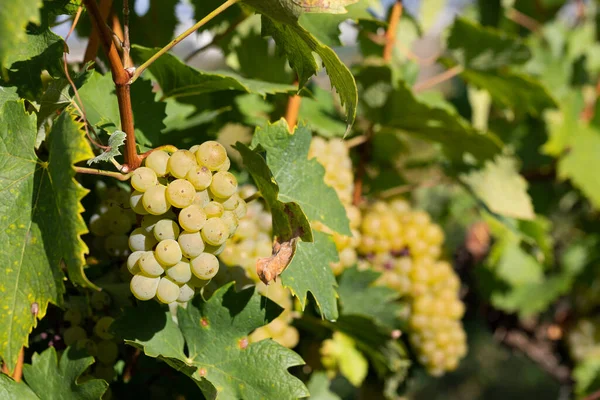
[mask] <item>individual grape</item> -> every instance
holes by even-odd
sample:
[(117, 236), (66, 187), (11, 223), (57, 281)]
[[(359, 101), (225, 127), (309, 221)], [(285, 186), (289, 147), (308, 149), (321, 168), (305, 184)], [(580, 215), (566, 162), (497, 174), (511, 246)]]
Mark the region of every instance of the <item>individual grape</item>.
[(172, 239), (167, 239), (158, 243), (155, 250), (154, 254), (157, 260), (163, 265), (167, 266), (171, 266), (177, 264), (182, 258), (182, 252), (178, 242)]
[(87, 338), (87, 333), (82, 327), (78, 326), (73, 326), (68, 328), (64, 331), (63, 338), (64, 341), (67, 346), (71, 346), (80, 340), (83, 340)]
[(217, 258), (213, 254), (207, 253), (203, 253), (196, 257), (191, 260), (191, 268), (194, 275), (198, 278), (204, 280), (209, 280), (213, 278), (217, 273), (219, 269), (219, 263)]
[(234, 212), (238, 218), (238, 219), (242, 219), (247, 213), (247, 206), (246, 202), (242, 199), (240, 199), (240, 201), (238, 205), (235, 209)]
[(131, 177), (131, 184), (135, 190), (143, 193), (149, 188), (158, 184), (157, 175), (153, 169), (146, 167), (138, 167), (133, 173)]
[(140, 257), (146, 252), (142, 251), (135, 251), (129, 255), (126, 263), (127, 269), (132, 275), (139, 273), (140, 269), (138, 263)]
[(241, 199), (237, 193), (222, 201), (218, 200), (223, 206), (224, 210), (229, 211), (233, 211), (239, 206)]
[(217, 167), (216, 171), (223, 172), (225, 172), (229, 170), (231, 166), (231, 162), (229, 158), (227, 158), (224, 163)]
[(273, 339), (283, 346), (291, 349), (292, 348), (296, 347), (299, 341), (299, 333), (297, 329), (291, 326), (287, 326), (285, 330), (279, 335), (273, 337)]
[(205, 287), (209, 282), (210, 284), (210, 280), (207, 280), (201, 279), (192, 274), (190, 281), (186, 284), (193, 288), (201, 288)]
[(163, 303), (168, 304), (176, 301), (180, 293), (180, 289), (178, 285), (170, 279), (166, 277), (161, 278), (157, 289), (156, 296), (159, 301)]
[(153, 235), (155, 226), (158, 221), (165, 219), (175, 220), (178, 218), (173, 211), (169, 210), (167, 213), (159, 215), (147, 215), (142, 218), (141, 223), (141, 227), (145, 229), (149, 233)]
[(172, 266), (166, 269), (166, 276), (170, 278), (173, 281), (178, 284), (184, 284), (188, 282), (191, 278), (192, 273), (190, 264), (188, 260), (183, 260)]
[(142, 200), (144, 193), (137, 191), (135, 191), (131, 194), (130, 199), (130, 204), (131, 208), (135, 213), (140, 215), (144, 215), (148, 214), (148, 213), (144, 207), (143, 204)]
[(207, 190), (203, 190), (201, 191), (197, 191), (194, 197), (193, 204), (197, 205), (203, 208), (211, 202), (210, 197)]
[(158, 215), (164, 214), (170, 209), (171, 205), (167, 199), (167, 187), (163, 185), (157, 185), (148, 189), (144, 194), (142, 198), (142, 202), (145, 209), (149, 214)]
[(194, 154), (187, 150), (178, 150), (171, 155), (168, 161), (168, 170), (175, 178), (184, 179), (191, 168), (197, 166), (196, 161)]
[(211, 170), (211, 171), (215, 171), (225, 163), (227, 159), (227, 153), (225, 148), (219, 143), (215, 141), (207, 141), (200, 145), (196, 152), (196, 158), (199, 165), (205, 166)]
[(114, 321), (114, 318), (108, 316), (104, 316), (97, 321), (94, 327), (94, 331), (95, 335), (102, 339), (107, 339), (105, 340), (111, 339), (114, 337), (110, 331), (110, 327)]
[(210, 185), (210, 190), (216, 197), (225, 199), (230, 197), (236, 193), (238, 185), (237, 180), (234, 175), (229, 172), (216, 172), (212, 178), (212, 182)]
[(207, 216), (204, 210), (199, 206), (193, 204), (182, 209), (179, 215), (178, 219), (179, 223), (184, 230), (188, 232), (196, 232), (200, 231), (205, 224), (207, 220)]
[(229, 236), (229, 230), (227, 226), (222, 219), (218, 218), (209, 218), (206, 222), (201, 232), (202, 233), (202, 237), (206, 243), (215, 246), (223, 244)]
[(118, 347), (116, 343), (110, 340), (101, 340), (97, 345), (97, 355), (96, 357), (99, 362), (106, 365), (112, 365), (117, 360), (118, 354)]
[(213, 176), (211, 172), (207, 167), (203, 166), (197, 166), (190, 169), (186, 175), (186, 179), (194, 186), (196, 190), (205, 190), (210, 186), (213, 179)]
[(111, 231), (108, 226), (107, 220), (98, 214), (93, 214), (90, 218), (89, 224), (89, 228), (91, 233), (96, 236), (103, 237), (109, 235)]
[(182, 303), (190, 301), (194, 297), (195, 293), (195, 291), (193, 287), (187, 284), (183, 284), (179, 289), (179, 295), (177, 299), (178, 302)]
[(77, 348), (80, 349), (85, 349), (90, 356), (94, 356), (94, 358), (97, 354), (97, 346), (95, 341), (91, 339), (82, 339), (84, 340), (79, 340), (77, 343)]
[(229, 233), (228, 237), (234, 236), (233, 235), (238, 227), (239, 221), (237, 217), (233, 212), (229, 211), (225, 211), (221, 217), (221, 219), (225, 224), (228, 227)]
[(161, 150), (157, 150), (150, 153), (145, 160), (145, 166), (153, 170), (158, 177), (164, 177), (168, 172), (168, 164), (170, 156), (165, 152)]
[(166, 197), (170, 204), (172, 204), (174, 207), (181, 208), (187, 207), (193, 203), (196, 192), (193, 185), (189, 181), (182, 179), (178, 179), (168, 184), (166, 192)]
[(129, 246), (132, 252), (143, 251), (147, 251), (152, 249), (158, 242), (155, 237), (151, 235), (143, 228), (137, 228), (130, 234), (128, 242)]
[(102, 310), (109, 306), (111, 303), (111, 298), (109, 294), (103, 291), (94, 291), (91, 297), (90, 302), (92, 306), (95, 310)]
[(225, 210), (223, 204), (220, 203), (215, 201), (211, 201), (204, 207), (204, 211), (206, 215), (207, 218), (211, 218), (220, 217), (223, 213)]
[(63, 319), (66, 321), (70, 322), (72, 326), (80, 325), (83, 319), (82, 314), (79, 310), (72, 309), (68, 309), (64, 314)]
[(154, 252), (150, 251), (146, 251), (145, 253), (141, 255), (138, 261), (138, 265), (142, 273), (148, 276), (153, 277), (157, 277), (161, 276), (164, 272), (164, 268), (159, 262)]
[(128, 243), (128, 239), (127, 235), (122, 234), (120, 235), (110, 235), (106, 237), (104, 246), (106, 251), (109, 256), (114, 257), (123, 257), (128, 254), (129, 250)]
[(204, 252), (213, 254), (213, 255), (217, 256), (223, 252), (226, 247), (226, 242), (223, 243), (223, 244), (216, 246), (210, 245), (206, 245), (205, 248)]
[(179, 244), (183, 255), (188, 258), (192, 258), (196, 257), (202, 253), (205, 249), (205, 245), (200, 233), (201, 232), (182, 232), (177, 240)]
[(132, 228), (132, 223), (128, 216), (128, 212), (120, 207), (112, 207), (105, 213), (103, 217), (106, 220), (109, 231), (114, 234), (125, 234)]
[(130, 283), (130, 289), (133, 295), (138, 299), (143, 301), (152, 299), (156, 294), (160, 279), (159, 275), (154, 277), (141, 274), (135, 274)]
[(180, 231), (179, 225), (175, 221), (168, 219), (160, 219), (154, 226), (153, 233), (154, 237), (157, 241), (161, 241), (167, 239), (171, 239), (175, 240), (179, 237)]
[(189, 151), (195, 154), (196, 152), (200, 146), (201, 145), (197, 144), (190, 147)]

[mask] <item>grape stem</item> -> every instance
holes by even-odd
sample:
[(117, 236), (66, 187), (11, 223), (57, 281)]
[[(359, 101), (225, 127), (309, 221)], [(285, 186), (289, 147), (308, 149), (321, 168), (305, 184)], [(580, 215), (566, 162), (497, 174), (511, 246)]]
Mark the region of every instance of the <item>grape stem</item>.
[(233, 5), (241, 0), (228, 0), (199, 21), (180, 35), (174, 39), (145, 62), (141, 65), (140, 65), (132, 76), (129, 82), (131, 84), (153, 63), (161, 56), (166, 53), (172, 48), (188, 36), (197, 31), (201, 27)]
[[(120, 172), (116, 172), (97, 169), (84, 167), (78, 167), (74, 167), (76, 173), (105, 176), (114, 178), (121, 181), (125, 181), (129, 180), (133, 172), (131, 172), (124, 174)], [(120, 169), (124, 169), (124, 165), (123, 167)]]
[(147, 158), (150, 154), (156, 151), (161, 150), (171, 153), (177, 152), (178, 148), (172, 145), (164, 145), (150, 150), (140, 155), (141, 158), (143, 159)]
[[(99, 46), (99, 33), (97, 29), (92, 29), (85, 52), (83, 63), (83, 65), (87, 64), (87, 63), (96, 59)], [(100, 14), (104, 21), (106, 21), (110, 13), (112, 6), (113, 0), (100, 0), (99, 11), (100, 9)]]
[[(293, 133), (298, 121), (298, 116), (301, 104), (302, 98), (298, 94), (294, 94), (289, 98), (287, 106), (285, 115), (285, 119), (288, 125), (288, 129), (290, 133)], [(293, 85), (298, 85), (298, 80), (297, 78)]]
[(256, 200), (263, 197), (261, 193), (258, 191), (244, 199), (245, 202), (248, 203), (252, 201)]

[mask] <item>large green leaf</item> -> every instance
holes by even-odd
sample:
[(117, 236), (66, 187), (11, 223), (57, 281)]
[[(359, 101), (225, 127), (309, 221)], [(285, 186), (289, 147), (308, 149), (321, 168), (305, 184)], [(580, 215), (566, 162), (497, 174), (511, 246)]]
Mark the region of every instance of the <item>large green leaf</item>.
[(94, 357), (84, 355), (70, 347), (65, 350), (58, 361), (55, 348), (51, 347), (40, 354), (34, 354), (31, 365), (25, 364), (23, 368), (24, 378), (28, 385), (42, 400), (91, 400), (100, 399), (109, 386), (105, 381), (98, 379), (89, 380), (78, 385), (77, 380), (88, 367), (94, 363)]
[[(35, 115), (28, 115), (22, 102), (8, 101), (0, 110), (0, 162), (2, 172), (0, 176), (0, 213), (3, 217), (0, 223), (0, 237), (4, 251), (0, 252), (0, 264), (4, 266), (1, 271), (0, 288), (4, 305), (0, 310), (0, 354), (12, 371), (20, 348), (27, 344), (27, 336), (38, 319), (45, 315), (48, 303), (61, 304), (64, 291), (62, 280), (61, 264), (65, 263), (71, 280), (76, 285), (92, 286), (83, 273), (84, 256), (88, 249), (79, 236), (87, 231), (81, 213), (80, 199), (88, 192), (74, 180), (73, 164), (93, 156), (80, 126), (73, 121), (68, 113), (63, 113), (54, 124), (47, 143), (49, 157), (47, 161), (40, 160), (33, 151), (37, 132)], [(37, 307), (37, 314), (32, 313), (32, 307)]]
[[(280, 307), (256, 294), (253, 287), (236, 293), (232, 283), (217, 290), (207, 302), (198, 296), (185, 308), (178, 307), (178, 326), (173, 323), (166, 307), (144, 305), (139, 309), (128, 314), (129, 318), (116, 325), (117, 332), (132, 344), (142, 349), (151, 356), (158, 354), (171, 365), (180, 365), (182, 371), (194, 379), (207, 398), (230, 399), (256, 399), (295, 398), (307, 396), (308, 392), (302, 382), (287, 372), (288, 368), (304, 363), (298, 355), (269, 339), (248, 344), (248, 334), (276, 317), (281, 311)], [(187, 346), (188, 357), (184, 353), (182, 335)], [(130, 327), (138, 323), (136, 330)]]
[(324, 137), (342, 137), (346, 131), (346, 124), (342, 121), (341, 116), (336, 106), (333, 94), (315, 85), (312, 91), (315, 98), (305, 97), (302, 100), (299, 113), (299, 121), (307, 125), (313, 131)]
[(0, 108), (8, 101), (15, 101), (19, 99), (19, 97), (17, 93), (17, 88), (15, 87), (6, 87), (0, 86)]
[(9, 67), (12, 63), (7, 60), (15, 54), (19, 52), (22, 45), (27, 41), (25, 29), (29, 22), (40, 23), (40, 14), (39, 10), (42, 5), (42, 0), (26, 0), (22, 1), (4, 1), (0, 10), (0, 36), (2, 39), (0, 42), (0, 70), (5, 67)]
[(331, 383), (327, 376), (326, 372), (320, 371), (315, 371), (311, 376), (307, 386), (310, 393), (310, 398), (314, 400), (342, 400), (339, 396), (330, 390)]
[(39, 400), (39, 397), (23, 382), (17, 382), (5, 374), (0, 374), (0, 398), (7, 400)]

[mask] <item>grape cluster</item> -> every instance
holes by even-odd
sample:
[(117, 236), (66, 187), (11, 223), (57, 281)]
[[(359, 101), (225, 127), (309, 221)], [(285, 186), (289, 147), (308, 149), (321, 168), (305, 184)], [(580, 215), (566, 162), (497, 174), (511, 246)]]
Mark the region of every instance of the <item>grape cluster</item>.
[(292, 309), (293, 303), (289, 291), (283, 287), (280, 281), (275, 281), (267, 287), (263, 282), (257, 282), (257, 290), (262, 294), (281, 306), (284, 310), (278, 317), (265, 326), (258, 328), (250, 334), (249, 338), (250, 342), (257, 342), (264, 339), (271, 338), (283, 346), (289, 348), (293, 348), (298, 344), (299, 338), (299, 334), (296, 328), (290, 325), (293, 318)]
[[(330, 265), (337, 276), (346, 268), (356, 264), (357, 260), (356, 248), (360, 242), (359, 228), (361, 221), (361, 214), (359, 209), (352, 205), (352, 198), (354, 186), (354, 179), (352, 161), (347, 148), (343, 140), (339, 139), (326, 140), (316, 136), (312, 138), (308, 159), (314, 158), (325, 168), (324, 182), (334, 188), (346, 210), (350, 223), (352, 233), (351, 237), (333, 233), (333, 238), (339, 254), (339, 261)], [(327, 228), (320, 224), (314, 224), (314, 228), (330, 233)]]
[(130, 197), (130, 205), (135, 213), (142, 216), (140, 226), (131, 232), (128, 242), (131, 253), (127, 260), (127, 267), (133, 276), (130, 285), (132, 293), (140, 300), (149, 300), (154, 298), (163, 303), (169, 304), (174, 302), (185, 303), (193, 297), (197, 288), (203, 287), (219, 270), (219, 262), (216, 256), (224, 250), (227, 239), (235, 234), (240, 219), (246, 214), (247, 206), (238, 193), (238, 184), (235, 176), (228, 172), (230, 161), (224, 147), (216, 141), (208, 141), (189, 150), (178, 150), (171, 154), (161, 150), (152, 152), (145, 160), (145, 166), (135, 170), (131, 178), (131, 184), (134, 190)]
[(457, 367), (459, 361), (466, 353), (466, 336), (460, 320), (464, 313), (464, 305), (459, 297), (460, 281), (449, 263), (438, 259), (441, 254), (444, 235), (440, 227), (432, 223), (428, 214), (422, 211), (413, 210), (406, 201), (397, 199), (390, 202), (378, 202), (366, 209), (361, 226), (361, 241), (358, 249), (361, 255), (365, 257), (365, 264), (383, 272), (378, 283), (392, 288), (409, 300), (411, 308), (409, 320), (409, 341), (416, 351), (419, 362), (423, 364), (432, 375), (440, 375)]
[(577, 362), (582, 362), (589, 359), (596, 359), (600, 358), (600, 321), (597, 319), (591, 319), (585, 318), (577, 321), (577, 322), (569, 331), (567, 335), (567, 344), (572, 358)]

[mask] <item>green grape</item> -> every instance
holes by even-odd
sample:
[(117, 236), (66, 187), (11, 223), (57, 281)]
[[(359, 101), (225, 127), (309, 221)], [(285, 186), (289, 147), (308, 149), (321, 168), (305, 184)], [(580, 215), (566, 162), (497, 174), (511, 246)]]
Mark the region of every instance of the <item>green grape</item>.
[(101, 237), (106, 236), (110, 234), (110, 230), (107, 222), (105, 218), (98, 214), (94, 214), (90, 217), (89, 224), (89, 228), (91, 233), (96, 236)]
[(146, 251), (145, 253), (141, 255), (138, 261), (138, 265), (142, 273), (152, 277), (156, 277), (160, 276), (164, 273), (164, 269), (157, 259), (154, 252), (150, 251)]
[(157, 289), (160, 279), (159, 275), (154, 277), (141, 274), (135, 274), (130, 283), (130, 289), (133, 295), (138, 299), (143, 301), (152, 299), (156, 294)]
[(132, 222), (128, 215), (128, 211), (125, 210), (119, 207), (112, 207), (102, 216), (107, 222), (107, 226), (111, 233), (116, 234), (126, 234), (130, 229), (131, 231)]
[(187, 207), (193, 203), (196, 192), (193, 186), (189, 181), (182, 179), (177, 179), (169, 184), (167, 187), (166, 194), (167, 199), (174, 207), (181, 208)]
[(196, 152), (196, 158), (199, 165), (205, 166), (211, 170), (211, 171), (215, 171), (225, 163), (227, 159), (227, 153), (225, 148), (219, 143), (215, 141), (207, 141), (200, 145)]
[(229, 211), (225, 211), (221, 217), (221, 219), (225, 224), (228, 227), (229, 233), (228, 237), (232, 237), (235, 233), (239, 223), (239, 221), (237, 217), (233, 212)]
[(219, 268), (219, 263), (217, 258), (213, 254), (207, 253), (203, 253), (198, 256), (192, 259), (191, 262), (192, 273), (198, 278), (204, 280), (209, 280), (213, 278), (218, 272)]
[(196, 166), (197, 166), (196, 161), (194, 154), (187, 150), (178, 150), (169, 157), (168, 164), (168, 169), (171, 174), (176, 178), (182, 179), (185, 178), (189, 170)]
[(200, 146), (201, 145), (197, 144), (190, 147), (189, 151), (195, 154), (196, 152)]
[(161, 215), (165, 213), (170, 209), (171, 205), (167, 199), (166, 193), (167, 191), (167, 187), (163, 185), (157, 185), (148, 189), (144, 194), (142, 198), (142, 202), (145, 209), (149, 214), (157, 215)]
[(114, 322), (114, 318), (108, 316), (104, 316), (97, 321), (94, 327), (94, 331), (95, 335), (102, 339), (111, 339), (114, 337), (110, 331), (110, 325)]
[(106, 365), (110, 365), (114, 363), (117, 359), (118, 355), (118, 347), (116, 343), (110, 340), (101, 340), (97, 345), (97, 355), (96, 357), (99, 362)]
[(154, 225), (153, 234), (157, 241), (161, 241), (167, 239), (171, 239), (176, 240), (180, 234), (180, 230), (179, 226), (175, 221), (168, 219), (161, 219)]
[(205, 249), (205, 245), (200, 233), (201, 232), (184, 232), (179, 235), (178, 241), (183, 255), (188, 258), (192, 258), (197, 256), (201, 254)]
[(151, 235), (143, 228), (137, 228), (130, 234), (128, 242), (129, 246), (132, 252), (141, 251), (149, 251), (157, 244), (157, 240)]
[(127, 270), (133, 275), (134, 275), (140, 271), (139, 267), (138, 262), (140, 258), (145, 252), (143, 251), (135, 251), (129, 255), (126, 264)]
[(168, 304), (176, 301), (179, 296), (180, 290), (179, 286), (169, 278), (163, 276), (160, 280), (158, 286), (156, 296), (159, 301), (163, 303)]
[(94, 291), (91, 297), (90, 302), (93, 308), (97, 310), (101, 310), (105, 308), (111, 304), (111, 298), (109, 294), (103, 291)]
[(130, 204), (131, 208), (136, 214), (143, 215), (147, 215), (148, 213), (144, 208), (142, 200), (144, 193), (137, 191), (133, 191), (130, 197)]
[(120, 235), (110, 235), (106, 237), (104, 245), (105, 250), (109, 256), (114, 257), (123, 257), (128, 254), (129, 250), (128, 243), (128, 239), (127, 235), (122, 234)]
[(188, 285), (191, 287), (196, 288), (202, 288), (206, 286), (210, 281), (211, 280), (204, 280), (197, 277), (193, 274), (190, 280), (187, 284)]
[(212, 178), (212, 182), (210, 185), (210, 190), (216, 197), (224, 199), (231, 197), (232, 195), (236, 193), (238, 186), (237, 180), (234, 175), (229, 172), (216, 172)]
[(193, 204), (182, 209), (179, 215), (178, 219), (179, 223), (184, 230), (188, 232), (197, 232), (201, 230), (205, 223), (207, 219), (206, 213), (204, 211), (200, 206)]
[(204, 190), (208, 188), (211, 184), (213, 177), (212, 173), (207, 167), (203, 166), (197, 166), (190, 169), (186, 175), (186, 179), (194, 186), (196, 190)]
[(83, 340), (87, 338), (87, 333), (82, 327), (78, 326), (73, 326), (66, 329), (63, 335), (63, 340), (67, 346), (71, 346), (80, 340)]
[(153, 169), (146, 167), (138, 167), (133, 173), (131, 177), (131, 184), (135, 190), (140, 192), (144, 192), (151, 187), (158, 184), (157, 175)]
[(195, 295), (195, 291), (193, 287), (187, 284), (183, 284), (179, 289), (179, 295), (177, 299), (177, 302), (184, 303), (190, 301), (194, 296)]
[(145, 229), (147, 233), (154, 234), (154, 228), (157, 222), (164, 219), (176, 220), (178, 218), (173, 211), (169, 209), (165, 214), (157, 215), (147, 215), (142, 218), (141, 223), (141, 227)]
[(83, 319), (82, 314), (79, 310), (72, 309), (68, 309), (64, 314), (64, 320), (70, 322), (72, 326), (80, 325)]
[(172, 266), (166, 269), (166, 276), (170, 278), (173, 281), (178, 284), (184, 284), (188, 282), (191, 278), (192, 273), (191, 272), (191, 267), (189, 261), (183, 260)]
[(90, 356), (94, 356), (94, 358), (97, 354), (97, 346), (94, 340), (90, 339), (83, 339), (78, 341), (77, 342), (77, 348), (80, 349), (86, 348), (85, 349)]
[(165, 152), (161, 150), (157, 150), (151, 152), (145, 160), (145, 166), (153, 170), (158, 177), (164, 177), (168, 172), (168, 164), (170, 156)]
[(222, 219), (218, 218), (209, 218), (206, 222), (201, 232), (202, 233), (202, 237), (206, 243), (210, 245), (217, 246), (223, 244), (227, 239), (229, 235), (229, 228)]
[(245, 217), (247, 213), (248, 210), (246, 202), (242, 199), (240, 199), (240, 201), (238, 205), (235, 209), (234, 212), (238, 218), (239, 219), (241, 219)]
[(215, 201), (211, 201), (204, 207), (204, 211), (206, 215), (207, 218), (211, 218), (220, 217), (223, 213), (225, 210), (223, 204), (220, 203)]
[(223, 206), (224, 210), (229, 211), (233, 211), (239, 206), (240, 202), (241, 199), (237, 193), (224, 200), (219, 200), (219, 201)]
[(216, 171), (223, 172), (225, 172), (229, 170), (231, 165), (230, 159), (228, 158), (227, 158), (224, 163), (217, 167)]
[(203, 208), (211, 202), (210, 197), (207, 190), (202, 190), (204, 191), (197, 191), (194, 197), (193, 204), (197, 205)]
[(157, 260), (163, 265), (167, 266), (171, 266), (177, 264), (182, 258), (182, 252), (178, 242), (172, 239), (167, 239), (158, 243), (155, 250), (154, 254)]

